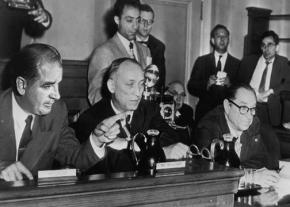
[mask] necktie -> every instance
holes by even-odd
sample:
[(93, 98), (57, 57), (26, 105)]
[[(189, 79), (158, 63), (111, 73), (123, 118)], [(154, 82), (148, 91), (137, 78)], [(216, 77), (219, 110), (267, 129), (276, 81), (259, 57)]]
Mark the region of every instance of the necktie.
[(136, 58), (134, 54), (134, 49), (133, 48), (134, 46), (132, 42), (130, 42), (129, 45), (130, 52), (130, 56), (131, 58), (136, 60)]
[(148, 45), (148, 41), (137, 41), (140, 43), (146, 46)]
[(260, 83), (259, 88), (258, 92), (259, 90), (259, 93), (261, 93), (265, 91), (265, 86), (267, 74), (268, 69), (268, 65), (272, 62), (266, 61), (265, 64), (266, 62), (266, 66), (262, 74), (261, 82)]
[(32, 138), (32, 133), (31, 129), (32, 117), (33, 119), (32, 115), (29, 115), (26, 119), (25, 121), (26, 123), (25, 127), (22, 134), (19, 146), (18, 153), (18, 160), (20, 160), (27, 146), (31, 140)]
[(126, 126), (130, 133), (131, 133), (131, 121), (130, 123), (131, 119), (131, 114), (127, 114), (126, 119)]
[(217, 65), (217, 71), (221, 71), (221, 67), (222, 69), (221, 65), (221, 61), (222, 55), (219, 55), (219, 57)]

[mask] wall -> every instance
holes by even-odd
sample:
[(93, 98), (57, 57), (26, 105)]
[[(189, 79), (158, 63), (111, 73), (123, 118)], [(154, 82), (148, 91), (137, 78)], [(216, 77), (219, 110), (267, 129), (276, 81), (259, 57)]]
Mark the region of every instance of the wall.
[[(203, 30), (202, 36), (209, 36), (210, 29), (215, 25), (219, 23), (226, 25), (229, 29), (231, 33), (231, 42), (229, 47), (229, 51), (235, 56), (242, 59), (243, 53), (243, 46), (244, 38), (247, 33), (248, 21), (246, 7), (256, 7), (269, 9), (273, 10), (272, 14), (290, 14), (290, 1), (286, 0), (223, 0), (204, 0), (204, 11), (206, 15), (204, 17), (204, 21), (210, 22)], [(280, 37), (290, 37), (290, 31), (289, 21), (270, 21), (270, 29), (272, 29), (278, 33)], [(290, 49), (288, 44), (281, 42), (279, 54), (290, 57)], [(207, 50), (205, 52), (209, 52), (210, 50), (208, 39), (200, 44)]]

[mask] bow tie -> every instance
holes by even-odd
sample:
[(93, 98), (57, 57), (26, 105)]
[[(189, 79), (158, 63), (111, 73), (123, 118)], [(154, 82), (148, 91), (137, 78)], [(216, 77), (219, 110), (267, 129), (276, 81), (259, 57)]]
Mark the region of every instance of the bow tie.
[(148, 45), (148, 41), (138, 41), (138, 42), (147, 46)]

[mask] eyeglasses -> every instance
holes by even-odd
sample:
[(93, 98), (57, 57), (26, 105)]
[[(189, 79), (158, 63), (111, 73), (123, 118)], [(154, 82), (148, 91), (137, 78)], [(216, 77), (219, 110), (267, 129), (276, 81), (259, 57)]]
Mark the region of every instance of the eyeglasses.
[(273, 43), (270, 43), (266, 44), (262, 43), (261, 46), (262, 49), (271, 48), (272, 48), (277, 44)]
[(151, 26), (154, 22), (154, 20), (149, 20), (142, 18), (141, 17), (139, 23), (144, 25), (144, 26), (148, 25), (146, 26)]
[(240, 115), (241, 114), (243, 115), (249, 112), (249, 110), (252, 116), (253, 114), (253, 117), (256, 113), (256, 107), (250, 108), (246, 106), (240, 106), (231, 100), (230, 99), (226, 99), (231, 103), (235, 105), (235, 106), (239, 108)]
[(187, 152), (188, 156), (192, 158), (193, 157), (200, 156), (202, 158), (210, 160), (212, 159), (209, 149), (208, 149), (205, 147), (203, 147), (200, 151), (199, 148), (194, 144), (193, 144), (189, 146), (189, 150)]
[(174, 96), (178, 96), (185, 97), (186, 95), (186, 93), (185, 92), (179, 93), (177, 91), (173, 91), (169, 90), (167, 91), (170, 95)]

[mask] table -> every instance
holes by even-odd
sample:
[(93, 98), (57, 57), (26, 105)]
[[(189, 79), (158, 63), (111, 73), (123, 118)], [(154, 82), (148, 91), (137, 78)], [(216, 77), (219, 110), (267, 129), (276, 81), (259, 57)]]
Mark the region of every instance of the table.
[(186, 168), (170, 170), (156, 173), (156, 177), (136, 177), (134, 172), (121, 173), (109, 175), (94, 175), (86, 177), (76, 178), (59, 181), (44, 181), (0, 182), (0, 206), (27, 206), (31, 207), (36, 206), (116, 206), (224, 206), (234, 206), (234, 194), (237, 192), (239, 179), (243, 175), (243, 171), (238, 169), (232, 169), (202, 160), (194, 160), (187, 163)]

